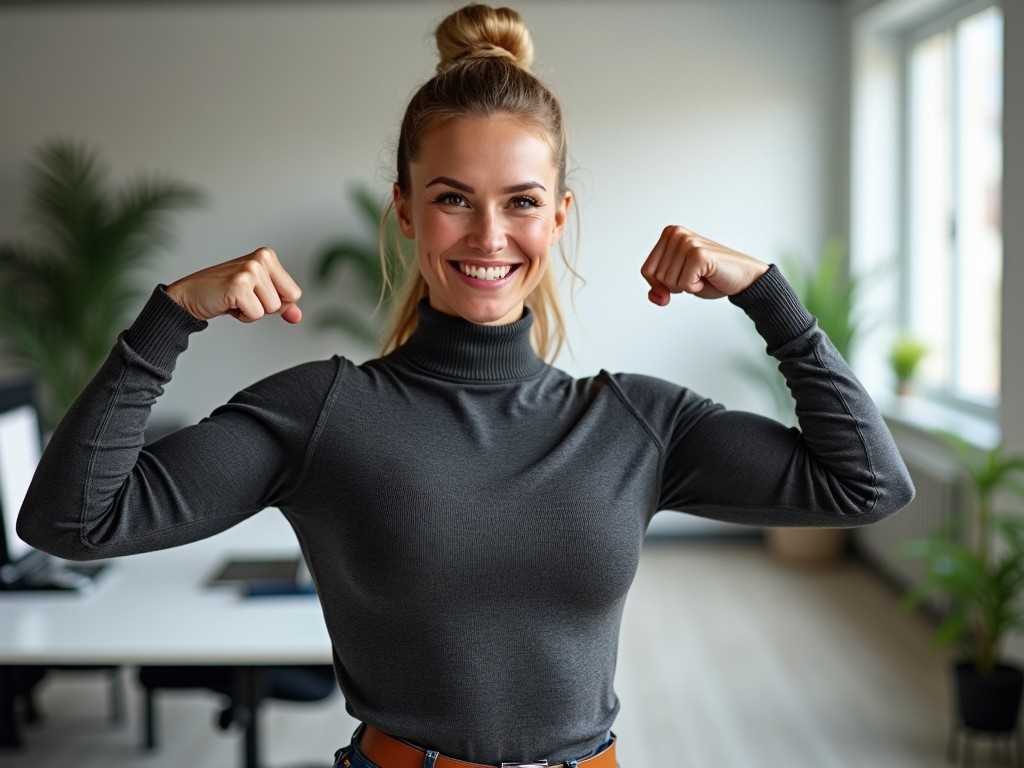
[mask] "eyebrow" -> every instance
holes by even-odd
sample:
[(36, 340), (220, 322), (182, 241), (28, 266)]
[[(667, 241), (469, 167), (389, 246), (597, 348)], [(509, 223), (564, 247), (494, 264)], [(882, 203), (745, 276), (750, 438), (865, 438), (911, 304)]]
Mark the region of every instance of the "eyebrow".
[[(439, 184), (447, 185), (466, 193), (473, 194), (477, 191), (473, 187), (449, 177), (439, 176), (425, 185), (426, 188)], [(539, 189), (546, 192), (546, 188), (538, 182), (534, 181), (529, 181), (507, 187), (502, 190), (503, 194), (511, 194), (523, 192), (535, 189)]]

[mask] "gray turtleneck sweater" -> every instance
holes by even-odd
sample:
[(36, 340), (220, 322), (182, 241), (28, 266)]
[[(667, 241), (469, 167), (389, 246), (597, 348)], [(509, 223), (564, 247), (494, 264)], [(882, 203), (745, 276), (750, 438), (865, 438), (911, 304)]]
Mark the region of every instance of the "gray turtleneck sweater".
[(285, 370), (244, 390), (202, 421), (143, 448), (146, 421), (191, 333), (206, 327), (157, 290), (53, 435), (29, 491), (17, 525), (21, 537), (40, 549), (72, 559), (102, 558), (179, 545), (214, 534), (267, 507), (279, 507), (294, 529), (319, 593), (333, 645), (337, 676), (352, 715), (393, 734), (457, 758), (488, 763), (541, 756), (557, 763), (598, 748), (619, 710), (613, 684), (620, 619), (648, 523), (659, 509), (754, 525), (851, 526), (876, 522), (908, 503), (914, 491), (890, 435), (868, 396), (774, 268), (732, 301), (746, 311), (778, 360), (797, 404), (799, 431), (749, 413), (731, 412), (683, 387), (645, 376), (603, 373), (577, 380), (537, 358), (528, 340), (532, 316), (502, 327), (476, 326), (421, 306), (419, 328), (401, 349), (359, 366), (338, 357)]

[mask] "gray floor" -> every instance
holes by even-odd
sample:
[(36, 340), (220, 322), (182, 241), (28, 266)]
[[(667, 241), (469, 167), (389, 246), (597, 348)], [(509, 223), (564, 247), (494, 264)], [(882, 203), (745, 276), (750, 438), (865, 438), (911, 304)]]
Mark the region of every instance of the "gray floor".
[[(821, 571), (784, 566), (765, 554), (757, 542), (656, 543), (647, 548), (626, 609), (616, 686), (623, 705), (616, 727), (622, 768), (932, 768), (943, 765), (950, 709), (945, 656), (932, 650), (927, 622), (900, 609), (896, 593), (856, 562)], [(152, 755), (139, 751), (138, 707), (131, 691), (126, 724), (115, 728), (108, 724), (104, 680), (94, 674), (64, 674), (44, 686), (40, 699), (47, 721), (26, 731), (27, 748), (20, 753), (0, 751), (0, 766), (7, 768), (224, 768), (240, 764), (237, 736), (214, 729), (215, 703), (209, 696), (170, 694), (159, 702), (164, 746)], [(338, 696), (327, 705), (270, 704), (262, 715), (264, 754), (269, 768), (316, 762), (329, 767), (331, 753), (346, 741), (354, 726)], [(983, 748), (975, 766), (991, 765)]]

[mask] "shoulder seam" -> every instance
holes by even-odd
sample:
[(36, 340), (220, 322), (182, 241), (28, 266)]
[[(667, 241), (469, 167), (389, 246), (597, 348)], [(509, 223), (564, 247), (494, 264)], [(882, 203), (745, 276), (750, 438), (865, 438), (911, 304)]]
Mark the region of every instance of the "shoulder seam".
[(864, 436), (861, 422), (849, 405), (840, 388), (836, 386), (835, 377), (832, 370), (821, 356), (819, 347), (815, 345), (812, 352), (823, 370), (828, 372), (828, 381), (836, 396), (843, 404), (845, 412), (853, 421), (860, 445), (865, 464), (871, 476), (871, 497), (865, 500), (865, 508), (850, 516), (859, 516), (872, 512), (879, 498), (878, 481), (878, 474), (872, 462), (871, 452), (867, 446), (867, 442)]
[(90, 453), (86, 480), (84, 484), (79, 516), (79, 541), (86, 549), (95, 550), (95, 546), (89, 541), (87, 513), (90, 507), (90, 500), (93, 472), (98, 452), (98, 447), (103, 441), (100, 436), (104, 433), (108, 425), (116, 403), (123, 388), (128, 371), (130, 360), (126, 360), (117, 382), (114, 395), (109, 402), (99, 425), (97, 433), (94, 437), (92, 449)]
[(312, 462), (312, 458), (324, 430), (328, 413), (337, 396), (342, 367), (340, 357), (334, 357), (335, 369), (333, 379), (327, 395), (322, 405), (312, 432), (311, 432), (303, 460), (301, 472), (297, 476), (285, 496), (291, 496), (298, 492), (307, 477)]
[(627, 411), (634, 417), (648, 435), (658, 450), (663, 459), (666, 447), (662, 442), (644, 417), (634, 406), (630, 401), (621, 387), (618, 381), (608, 371), (602, 370), (601, 374), (608, 382), (616, 397)]

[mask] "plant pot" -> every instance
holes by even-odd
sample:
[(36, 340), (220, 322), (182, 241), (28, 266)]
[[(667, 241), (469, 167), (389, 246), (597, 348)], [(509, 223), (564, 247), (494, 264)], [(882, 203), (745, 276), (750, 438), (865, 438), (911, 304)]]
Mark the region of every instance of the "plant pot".
[(962, 726), (971, 730), (989, 732), (1006, 732), (1015, 730), (1017, 723), (1024, 683), (1024, 672), (1013, 666), (999, 664), (992, 675), (986, 676), (980, 675), (972, 662), (962, 662), (955, 665), (954, 670), (956, 701)]
[(765, 531), (768, 550), (785, 562), (797, 565), (822, 566), (833, 564), (839, 561), (843, 554), (846, 539), (844, 530), (837, 528), (769, 528)]

